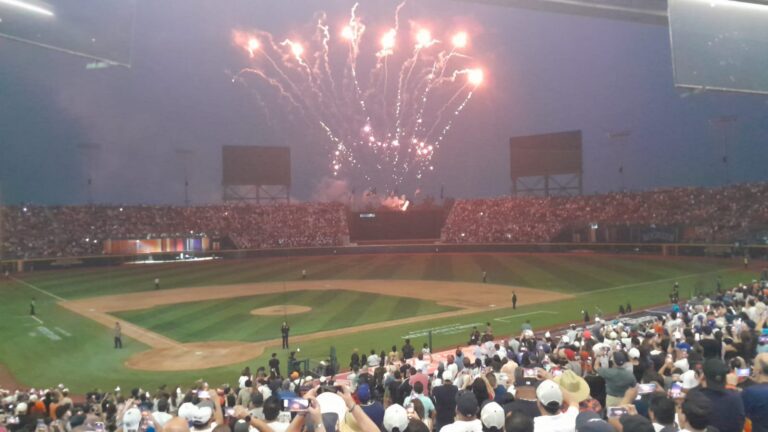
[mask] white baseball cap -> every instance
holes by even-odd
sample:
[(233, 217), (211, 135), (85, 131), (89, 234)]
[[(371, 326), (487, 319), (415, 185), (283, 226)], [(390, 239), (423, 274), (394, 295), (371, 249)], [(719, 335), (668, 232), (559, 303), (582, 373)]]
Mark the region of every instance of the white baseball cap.
[(395, 428), (400, 432), (404, 432), (409, 424), (407, 412), (401, 405), (393, 404), (385, 410), (383, 421), (383, 426), (387, 432), (392, 432)]
[(487, 428), (495, 428), (499, 430), (503, 429), (505, 422), (505, 414), (503, 409), (497, 402), (490, 402), (485, 405), (481, 411), (480, 417), (483, 425)]
[(138, 431), (140, 422), (142, 417), (139, 409), (134, 407), (129, 409), (124, 413), (122, 421), (123, 423), (123, 430), (129, 432), (133, 432)]
[(563, 395), (559, 385), (551, 380), (545, 380), (537, 387), (536, 392), (537, 399), (545, 406), (551, 403), (555, 402), (560, 405), (563, 400)]

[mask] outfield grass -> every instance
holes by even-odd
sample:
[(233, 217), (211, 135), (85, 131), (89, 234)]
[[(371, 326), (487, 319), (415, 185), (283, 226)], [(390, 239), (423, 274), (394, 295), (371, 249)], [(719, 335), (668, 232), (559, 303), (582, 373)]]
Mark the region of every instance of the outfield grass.
[[(0, 361), (24, 384), (37, 387), (55, 385), (63, 381), (75, 391), (82, 392), (96, 387), (109, 388), (119, 385), (126, 388), (141, 384), (145, 389), (161, 384), (189, 383), (203, 376), (212, 383), (233, 382), (244, 364), (193, 372), (161, 373), (134, 371), (121, 366), (128, 357), (148, 348), (137, 341), (125, 338), (123, 350), (113, 350), (111, 330), (58, 306), (56, 297), (71, 299), (153, 290), (153, 278), (160, 277), (162, 289), (182, 287), (299, 279), (302, 268), (306, 269), (310, 279), (401, 279), (446, 280), (478, 282), (483, 271), (488, 271), (489, 282), (511, 286), (524, 286), (577, 294), (572, 300), (512, 309), (498, 309), (493, 312), (442, 319), (352, 334), (336, 339), (312, 341), (301, 346), (301, 355), (317, 359), (327, 357), (330, 345), (334, 345), (343, 365), (353, 348), (382, 350), (402, 343), (402, 337), (412, 332), (438, 326), (479, 323), (492, 320), (497, 334), (515, 334), (527, 318), (538, 328), (580, 320), (580, 309), (598, 307), (607, 312), (614, 312), (629, 300), (635, 308), (665, 303), (673, 281), (678, 280), (685, 296), (695, 288), (713, 290), (716, 275), (721, 275), (726, 286), (753, 279), (755, 274), (741, 270), (738, 262), (727, 260), (705, 260), (627, 256), (535, 254), (393, 254), (316, 257), (274, 258), (252, 260), (117, 267), (32, 273), (23, 275), (23, 281), (50, 294), (46, 294), (20, 282), (0, 281)], [(434, 335), (434, 348), (450, 347), (466, 341), (466, 333)], [(28, 317), (28, 305), (32, 295), (37, 298), (38, 318), (44, 321), (42, 325)], [(246, 327), (239, 319), (205, 324), (220, 330), (229, 325)], [(52, 340), (38, 331), (38, 327), (46, 327), (62, 339)], [(264, 355), (246, 364), (253, 367), (267, 363)], [(541, 310), (555, 312), (522, 317), (514, 316)], [(419, 345), (427, 340), (422, 336), (413, 341)], [(281, 360), (285, 361), (288, 353), (281, 351)], [(255, 336), (249, 330), (239, 330)]]
[(450, 311), (458, 309), (452, 307), (439, 305), (433, 302), (409, 298), (339, 290), (331, 291), (292, 291), (287, 296), (281, 293), (226, 299), (194, 302), (113, 313), (123, 319), (181, 342), (232, 340), (252, 342), (279, 338), (283, 316), (256, 316), (249, 314), (252, 309), (287, 304), (311, 307), (311, 312), (287, 316), (293, 336), (386, 321)]

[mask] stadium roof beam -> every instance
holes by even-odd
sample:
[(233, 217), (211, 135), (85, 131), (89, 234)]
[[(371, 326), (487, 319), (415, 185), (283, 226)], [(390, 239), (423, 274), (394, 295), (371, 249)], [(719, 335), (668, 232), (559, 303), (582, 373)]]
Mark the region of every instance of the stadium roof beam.
[(480, 3), (564, 14), (584, 16), (666, 26), (668, 25), (667, 6), (667, 0), (457, 0), (464, 2)]

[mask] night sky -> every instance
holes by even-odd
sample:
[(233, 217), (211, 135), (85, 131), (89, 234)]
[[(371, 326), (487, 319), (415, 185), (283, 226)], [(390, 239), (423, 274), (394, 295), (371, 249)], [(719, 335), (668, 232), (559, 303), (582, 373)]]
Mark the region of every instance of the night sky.
[[(232, 84), (232, 73), (245, 65), (243, 51), (232, 44), (232, 29), (264, 29), (280, 38), (310, 35), (312, 19), (318, 11), (326, 10), (334, 37), (353, 3), (349, 1), (266, 1), (138, 0), (133, 39), (108, 35), (116, 53), (130, 46), (132, 66), (87, 70), (88, 60), (0, 38), (0, 186), (4, 203), (74, 204), (88, 202), (87, 179), (91, 171), (94, 201), (102, 203), (184, 203), (184, 168), (177, 149), (192, 149), (188, 164), (192, 204), (220, 202), (222, 144), (287, 145), (292, 148), (293, 194), (299, 200), (311, 199), (321, 181), (330, 174), (324, 136), (288, 116), (281, 105), (267, 97), (268, 117), (248, 87)], [(734, 114), (729, 153), (730, 178), (739, 182), (768, 180), (768, 97), (720, 93), (685, 94), (673, 87), (669, 32), (666, 27), (438, 0), (413, 0), (402, 11), (403, 20), (416, 19), (438, 29), (468, 28), (472, 36), (472, 53), (484, 66), (488, 77), (457, 121), (435, 158), (435, 171), (418, 183), (400, 186), (400, 193), (411, 194), (418, 188), (437, 197), (442, 184), (448, 197), (496, 196), (509, 193), (509, 137), (578, 129), (584, 130), (585, 191), (589, 193), (619, 190), (619, 152), (605, 132), (631, 129), (624, 152), (625, 186), (635, 190), (678, 185), (714, 186), (724, 183), (721, 131), (710, 126), (709, 118)], [(372, 37), (391, 27), (395, 1), (362, 2), (360, 13)], [(347, 185), (359, 191), (371, 186), (352, 178)], [(60, 43), (79, 44), (74, 38)]]

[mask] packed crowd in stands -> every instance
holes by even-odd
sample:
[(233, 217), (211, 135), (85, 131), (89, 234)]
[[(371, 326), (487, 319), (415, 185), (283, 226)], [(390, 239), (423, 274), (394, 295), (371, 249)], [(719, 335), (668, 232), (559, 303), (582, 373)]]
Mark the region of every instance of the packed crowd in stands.
[[(344, 205), (332, 203), (286, 204), (264, 206), (220, 205), (188, 207), (158, 206), (14, 206), (2, 208), (4, 232), (2, 250), (5, 257), (21, 258), (81, 256), (102, 254), (104, 240), (200, 236), (231, 239), (235, 247), (245, 249), (343, 245), (350, 235)], [(450, 243), (549, 242), (564, 230), (583, 227), (594, 223), (604, 226), (673, 226), (683, 228), (692, 234), (686, 241), (730, 243), (756, 227), (768, 228), (768, 183), (738, 185), (714, 189), (692, 188), (676, 188), (652, 191), (571, 197), (535, 198), (531, 197), (458, 200), (452, 208), (442, 231), (443, 240)]]
[(263, 368), (243, 370), (236, 383), (215, 388), (200, 380), (188, 389), (163, 387), (151, 393), (140, 389), (88, 393), (83, 403), (74, 403), (63, 384), (47, 390), (0, 391), (4, 428), (11, 432), (119, 431), (124, 432), (303, 432), (670, 432), (675, 431), (768, 432), (768, 282), (764, 271), (762, 280), (680, 302), (674, 286), (668, 311), (589, 319), (556, 332), (535, 332), (527, 321), (516, 336), (499, 338), (488, 323), (483, 334), (473, 329), (468, 345), (445, 353), (431, 353), (428, 345), (417, 350), (408, 340), (386, 352), (373, 349), (368, 355), (352, 352), (347, 374), (319, 376), (300, 371), (296, 361), (283, 370), (275, 356)]
[(748, 232), (750, 228), (768, 225), (768, 183), (759, 183), (709, 189), (701, 188), (674, 188), (643, 192), (634, 192), (572, 197), (558, 197), (542, 198), (530, 197), (457, 200), (443, 228), (443, 241), (457, 243), (532, 242), (548, 242), (564, 230), (574, 228), (582, 228), (592, 224), (607, 226), (659, 225), (689, 228), (695, 232), (695, 236), (687, 240), (693, 241), (729, 243)]
[(194, 236), (229, 237), (237, 248), (244, 249), (342, 245), (348, 235), (345, 209), (341, 204), (319, 203), (261, 205), (228, 205), (185, 207), (161, 206), (17, 206), (3, 208), (3, 253), (5, 257), (24, 258), (99, 255), (103, 252), (103, 241), (110, 239), (181, 238)]

